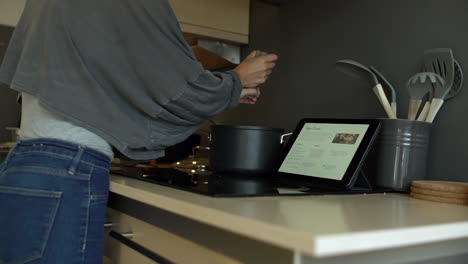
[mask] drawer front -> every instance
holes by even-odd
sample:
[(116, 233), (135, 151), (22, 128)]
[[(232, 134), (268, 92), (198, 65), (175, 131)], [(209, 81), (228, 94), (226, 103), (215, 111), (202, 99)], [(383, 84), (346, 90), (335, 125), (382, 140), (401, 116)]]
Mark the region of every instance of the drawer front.
[(122, 243), (107, 235), (105, 239), (105, 264), (129, 264), (133, 263), (138, 264), (154, 264), (155, 262), (129, 247)]
[[(155, 263), (155, 261), (134, 249), (119, 241), (116, 237), (120, 237), (123, 241), (122, 235), (138, 248), (143, 248), (147, 250), (147, 256), (156, 255), (175, 263), (201, 263), (199, 264), (214, 263), (227, 264), (240, 262), (224, 255), (179, 236), (137, 219), (115, 210), (108, 208), (107, 215), (108, 222), (112, 223), (112, 227), (106, 228), (105, 255), (112, 260), (115, 264), (134, 263), (144, 264), (149, 263)], [(113, 236), (107, 234), (112, 231)]]

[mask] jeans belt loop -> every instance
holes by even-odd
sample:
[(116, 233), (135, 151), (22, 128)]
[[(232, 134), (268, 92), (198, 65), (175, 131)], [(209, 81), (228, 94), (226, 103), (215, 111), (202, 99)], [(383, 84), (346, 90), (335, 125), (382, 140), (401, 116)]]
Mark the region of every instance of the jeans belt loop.
[(78, 165), (81, 159), (85, 149), (80, 145), (78, 147), (78, 151), (75, 157), (74, 157), (68, 170), (68, 174), (71, 175), (75, 175)]

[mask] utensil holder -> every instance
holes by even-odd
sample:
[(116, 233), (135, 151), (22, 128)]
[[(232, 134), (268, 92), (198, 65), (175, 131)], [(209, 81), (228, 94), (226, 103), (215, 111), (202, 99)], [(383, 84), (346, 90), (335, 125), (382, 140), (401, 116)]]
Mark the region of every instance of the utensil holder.
[(432, 123), (411, 120), (393, 119), (381, 119), (382, 123), (382, 128), (376, 142), (377, 166), (377, 174), (375, 180), (375, 184), (380, 187), (388, 188), (395, 191), (409, 192), (412, 180), (422, 180), (426, 178), (429, 147)]

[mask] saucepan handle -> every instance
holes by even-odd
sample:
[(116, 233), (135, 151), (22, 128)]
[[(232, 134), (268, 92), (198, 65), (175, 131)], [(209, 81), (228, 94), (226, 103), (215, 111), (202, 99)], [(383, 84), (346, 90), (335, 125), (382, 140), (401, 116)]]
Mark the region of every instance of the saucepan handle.
[(283, 144), (284, 142), (285, 137), (291, 136), (293, 133), (288, 133), (281, 135), (280, 144)]
[[(215, 119), (213, 118), (208, 119), (209, 123), (210, 121), (212, 125), (221, 125), (221, 123)], [(212, 135), (211, 130), (208, 135), (208, 141), (211, 142), (212, 140)]]

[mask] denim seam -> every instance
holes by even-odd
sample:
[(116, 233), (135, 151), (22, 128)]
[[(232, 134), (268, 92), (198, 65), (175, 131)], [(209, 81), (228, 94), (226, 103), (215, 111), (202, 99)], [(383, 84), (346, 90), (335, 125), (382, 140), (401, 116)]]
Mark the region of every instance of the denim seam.
[(3, 193), (7, 193), (12, 194), (38, 197), (59, 198), (61, 197), (62, 192), (57, 192), (40, 189), (36, 189), (32, 190), (24, 188), (8, 187), (6, 187), (0, 186), (0, 192)]
[[(17, 154), (24, 154), (35, 153), (39, 153), (49, 155), (56, 156), (69, 159), (73, 159), (74, 157), (75, 156), (70, 156), (54, 153), (53, 152), (41, 151), (37, 150), (39, 151), (12, 151), (12, 153)], [(86, 161), (81, 160), (80, 162), (90, 166), (107, 170), (108, 168), (97, 165), (94, 164)]]
[(104, 195), (104, 194), (102, 195), (92, 195), (91, 194), (90, 199), (94, 201), (98, 201), (102, 199), (106, 199), (108, 196), (109, 195)]
[[(87, 242), (89, 225), (90, 218), (89, 220), (90, 215), (91, 197), (91, 184), (92, 180), (91, 178), (88, 182), (88, 202), (86, 210), (87, 210), (86, 215), (87, 213), (86, 218), (85, 231), (84, 238), (82, 246), (82, 263), (85, 263), (86, 253)], [(91, 173), (91, 175), (94, 169), (95, 168), (92, 168)]]
[(0, 172), (0, 174), (4, 172), (6, 170), (8, 163), (11, 158), (11, 156), (14, 154), (11, 150), (7, 155), (7, 156), (3, 162)]
[[(38, 259), (42, 257), (42, 254), (41, 253), (37, 253), (37, 254), (31, 256), (27, 258), (19, 260), (15, 262), (7, 263), (5, 262), (5, 264), (22, 264)], [(4, 262), (0, 263), (3, 264)]]
[(38, 172), (42, 172), (50, 174), (53, 176), (65, 177), (66, 178), (72, 178), (70, 179), (76, 178), (84, 180), (89, 180), (91, 174), (79, 173), (78, 173), (74, 175), (69, 175), (67, 170), (50, 169), (46, 167), (32, 166), (22, 166), (24, 167), (16, 168), (12, 168), (6, 169), (4, 172), (6, 173), (23, 171), (21, 172), (32, 172), (37, 173), (40, 168), (40, 171)]

